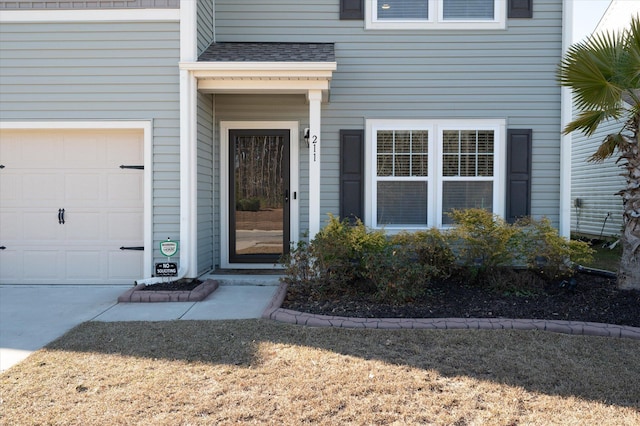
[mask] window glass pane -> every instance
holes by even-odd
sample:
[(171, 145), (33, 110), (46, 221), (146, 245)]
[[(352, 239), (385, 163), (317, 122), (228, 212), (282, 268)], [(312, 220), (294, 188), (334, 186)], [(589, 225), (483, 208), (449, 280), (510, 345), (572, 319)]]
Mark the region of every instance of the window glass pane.
[(411, 131), (395, 131), (395, 153), (411, 153)]
[(494, 20), (494, 0), (443, 0), (444, 5), (443, 12), (443, 16), (445, 20)]
[(478, 131), (474, 130), (454, 131), (449, 130), (443, 132), (443, 176), (461, 176), (465, 177), (484, 176), (493, 176), (493, 160), (494, 138), (494, 131)]
[(480, 208), (489, 211), (493, 211), (493, 181), (479, 182), (444, 181), (443, 183), (442, 206), (443, 211), (442, 220), (442, 224), (452, 224), (453, 222), (448, 213), (453, 209)]
[(414, 155), (412, 158), (412, 167), (411, 176), (428, 176), (428, 155)]
[(393, 131), (377, 131), (377, 153), (393, 153)]
[(476, 131), (460, 131), (460, 152), (465, 153), (476, 153)]
[(494, 158), (492, 154), (490, 155), (478, 155), (478, 176), (484, 176), (488, 177), (493, 176), (493, 164)]
[(377, 15), (378, 19), (385, 20), (428, 20), (428, 0), (377, 0)]
[(377, 155), (377, 176), (393, 176), (393, 155)]
[(443, 152), (448, 153), (459, 153), (459, 131), (443, 131)]
[(478, 149), (477, 149), (479, 153), (494, 153), (494, 131), (478, 131), (477, 135), (478, 145)]
[(395, 158), (395, 163), (394, 176), (410, 176), (410, 167), (411, 155), (397, 155)]
[(377, 182), (377, 219), (378, 225), (427, 225), (427, 182), (409, 182), (405, 181), (393, 182)]
[(428, 176), (428, 131), (420, 130), (416, 131), (412, 130), (404, 131), (378, 131), (376, 144), (377, 146), (377, 176)]
[(459, 155), (443, 155), (443, 176), (458, 176), (459, 172)]
[(476, 169), (476, 155), (460, 155), (460, 176), (471, 177), (477, 176)]
[(412, 149), (414, 153), (428, 153), (428, 131), (412, 131)]

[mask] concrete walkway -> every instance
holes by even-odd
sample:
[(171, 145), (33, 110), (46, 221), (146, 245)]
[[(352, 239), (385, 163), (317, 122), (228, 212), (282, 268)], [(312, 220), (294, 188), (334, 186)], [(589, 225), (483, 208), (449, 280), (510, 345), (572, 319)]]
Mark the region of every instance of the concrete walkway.
[(204, 300), (199, 302), (145, 303), (118, 303), (116, 298), (132, 286), (60, 285), (0, 285), (0, 372), (9, 368), (79, 324), (88, 321), (159, 321), (182, 320), (216, 320), (260, 318), (278, 289), (279, 276), (218, 276), (210, 275), (205, 278), (217, 279), (221, 285)]

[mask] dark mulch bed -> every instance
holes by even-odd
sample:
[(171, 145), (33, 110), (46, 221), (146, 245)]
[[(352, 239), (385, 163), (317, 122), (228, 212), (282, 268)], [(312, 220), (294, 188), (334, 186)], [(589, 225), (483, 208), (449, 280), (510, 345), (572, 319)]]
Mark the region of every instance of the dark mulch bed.
[(307, 287), (291, 284), (282, 308), (316, 314), (351, 317), (378, 318), (485, 318), (544, 319), (594, 322), (640, 327), (640, 291), (618, 290), (614, 279), (578, 272), (575, 277), (575, 287), (558, 281), (546, 283), (536, 291), (517, 294), (512, 291), (493, 291), (484, 287), (449, 281), (434, 284), (427, 295), (417, 300), (402, 304), (379, 303), (373, 296), (357, 292), (329, 296), (319, 294)]
[(145, 286), (140, 291), (190, 291), (194, 289), (202, 283), (202, 281), (195, 279), (180, 279), (182, 280), (170, 281), (164, 282)]

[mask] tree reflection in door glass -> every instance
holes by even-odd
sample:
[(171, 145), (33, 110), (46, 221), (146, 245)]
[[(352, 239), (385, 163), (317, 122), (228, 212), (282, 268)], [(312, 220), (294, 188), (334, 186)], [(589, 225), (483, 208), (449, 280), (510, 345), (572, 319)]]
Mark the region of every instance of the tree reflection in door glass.
[(239, 255), (279, 255), (283, 253), (283, 207), (285, 182), (283, 176), (284, 140), (282, 136), (240, 136), (235, 138), (234, 149), (234, 176), (235, 186), (234, 190), (235, 208), (235, 252)]

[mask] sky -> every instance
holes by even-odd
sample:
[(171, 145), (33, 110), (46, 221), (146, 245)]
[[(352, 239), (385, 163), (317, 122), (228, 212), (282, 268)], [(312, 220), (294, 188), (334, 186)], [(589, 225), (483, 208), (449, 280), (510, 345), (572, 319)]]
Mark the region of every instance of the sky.
[(610, 0), (569, 0), (574, 2), (574, 18), (573, 41), (576, 42), (589, 35), (594, 30), (600, 19), (610, 3)]

